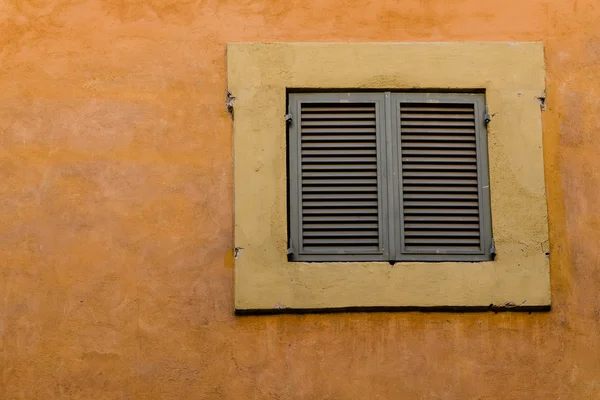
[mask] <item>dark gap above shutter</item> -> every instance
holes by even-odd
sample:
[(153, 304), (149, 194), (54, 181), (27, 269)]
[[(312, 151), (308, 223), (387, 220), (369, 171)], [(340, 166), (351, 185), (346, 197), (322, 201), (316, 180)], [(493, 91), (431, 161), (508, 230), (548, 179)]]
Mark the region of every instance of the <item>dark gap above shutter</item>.
[(473, 103), (441, 102), (433, 103), (400, 102), (400, 136), (402, 188), (403, 250), (408, 253), (439, 255), (443, 260), (443, 254), (470, 254), (482, 251), (479, 189), (478, 180), (477, 144), (475, 107)]
[(299, 127), (300, 141), (300, 217), (302, 252), (316, 254), (360, 254), (380, 252), (381, 245), (377, 154), (377, 124), (375, 103), (312, 103), (301, 103)]

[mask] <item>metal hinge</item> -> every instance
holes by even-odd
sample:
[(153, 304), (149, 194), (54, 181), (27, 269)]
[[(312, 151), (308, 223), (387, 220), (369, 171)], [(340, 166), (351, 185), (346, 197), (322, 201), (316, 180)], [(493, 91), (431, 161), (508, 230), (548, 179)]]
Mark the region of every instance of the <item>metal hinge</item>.
[(233, 120), (234, 114), (234, 104), (236, 100), (236, 99), (228, 89), (226, 92), (226, 106), (227, 110), (230, 114)]
[(490, 123), (491, 121), (491, 117), (489, 113), (488, 107), (486, 106), (485, 108), (484, 121), (486, 125)]
[(288, 124), (292, 122), (292, 115), (293, 114), (289, 113), (285, 115), (285, 120), (287, 124), (288, 122)]
[(496, 254), (496, 250), (494, 238), (492, 238), (491, 241), (490, 254), (492, 255), (492, 259)]
[(290, 244), (287, 250), (287, 254), (289, 255), (293, 255), (294, 253), (293, 244), (290, 240)]

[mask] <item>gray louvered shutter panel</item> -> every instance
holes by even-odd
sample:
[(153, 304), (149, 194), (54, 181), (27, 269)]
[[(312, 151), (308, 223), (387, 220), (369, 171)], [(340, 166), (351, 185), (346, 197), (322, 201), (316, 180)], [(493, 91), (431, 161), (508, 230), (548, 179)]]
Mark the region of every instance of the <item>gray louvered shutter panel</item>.
[(484, 103), (483, 95), (439, 94), (398, 94), (396, 106), (400, 116), (397, 120), (399, 134), (400, 182), (400, 260), (445, 261), (478, 261), (491, 259), (491, 222), (489, 196), (489, 181), (487, 155), (487, 141), (483, 119)]
[(290, 217), (291, 259), (299, 261), (347, 261), (387, 259), (385, 242), (387, 233), (387, 224), (384, 220), (384, 182), (382, 150), (384, 134), (382, 95), (356, 94), (290, 94), (290, 108), (292, 116), (289, 139), (290, 191)]

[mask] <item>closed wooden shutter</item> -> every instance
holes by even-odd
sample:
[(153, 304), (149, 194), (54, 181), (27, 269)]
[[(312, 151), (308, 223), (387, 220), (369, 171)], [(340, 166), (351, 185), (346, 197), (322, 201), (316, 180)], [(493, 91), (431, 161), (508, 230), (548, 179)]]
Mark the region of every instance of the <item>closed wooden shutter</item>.
[(483, 95), (439, 94), (400, 94), (396, 96), (397, 123), (399, 144), (400, 184), (400, 260), (448, 261), (453, 260), (475, 261), (489, 259), (491, 250), (491, 233), (489, 205), (489, 182), (487, 166), (487, 145), (483, 120), (484, 108)]
[(491, 223), (486, 129), (484, 119), (485, 102), (483, 94), (409, 93), (295, 93), (289, 95), (288, 163), (289, 257), (294, 261), (483, 261), (492, 259), (494, 254)]
[(290, 225), (292, 244), (290, 251), (292, 259), (309, 261), (346, 260), (372, 260), (387, 259), (385, 241), (387, 233), (387, 224), (384, 220), (384, 181), (382, 174), (385, 164), (385, 157), (381, 153), (384, 136), (382, 95), (357, 94), (290, 94), (290, 106), (292, 117), (290, 129), (290, 196), (291, 218)]

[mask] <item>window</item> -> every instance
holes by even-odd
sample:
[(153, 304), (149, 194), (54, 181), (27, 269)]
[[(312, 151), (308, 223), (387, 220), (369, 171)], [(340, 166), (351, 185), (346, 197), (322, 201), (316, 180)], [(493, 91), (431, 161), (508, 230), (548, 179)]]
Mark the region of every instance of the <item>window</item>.
[(290, 124), (288, 138), (289, 176), (290, 260), (297, 261), (489, 261), (493, 256), (491, 226), (484, 94), (418, 93), (293, 93), (289, 95)]
[[(542, 120), (538, 98), (545, 92), (545, 69), (543, 43), (232, 43), (227, 46), (227, 98), (230, 108), (233, 103), (234, 243), (234, 294), (236, 311), (346, 309), (356, 307), (478, 307), (487, 310), (490, 305), (518, 304), (523, 307), (550, 307), (548, 233), (543, 169)], [(471, 142), (471, 148), (453, 147), (470, 154), (464, 162), (434, 163), (429, 151), (450, 152), (450, 144), (461, 146)], [(353, 135), (345, 135), (357, 140), (335, 140), (343, 137), (335, 130), (340, 121), (352, 124)], [(464, 127), (447, 134), (434, 124), (474, 124), (476, 133)], [(454, 218), (457, 215), (476, 219), (430, 223), (429, 216)], [(329, 207), (322, 207), (340, 193), (355, 196)], [(320, 156), (336, 149), (340, 141), (347, 146), (344, 155)], [(290, 159), (289, 135), (296, 135), (295, 159)], [(352, 185), (334, 185), (332, 180), (353, 180)], [(435, 181), (459, 181), (464, 184), (443, 185)], [(492, 120), (486, 125), (484, 121), (486, 105)], [(459, 104), (471, 104), (471, 111), (463, 111)], [(293, 103), (292, 122), (285, 122)], [(476, 163), (473, 162), (473, 138), (475, 138)], [(474, 192), (473, 167), (475, 166), (477, 185)], [(492, 231), (496, 250), (492, 261)], [(448, 114), (465, 118), (438, 118)], [(309, 203), (300, 203), (299, 194)], [(306, 118), (306, 129), (299, 123)], [(320, 161), (335, 158), (335, 163)]]

